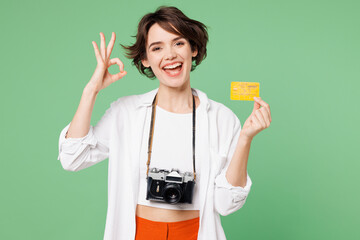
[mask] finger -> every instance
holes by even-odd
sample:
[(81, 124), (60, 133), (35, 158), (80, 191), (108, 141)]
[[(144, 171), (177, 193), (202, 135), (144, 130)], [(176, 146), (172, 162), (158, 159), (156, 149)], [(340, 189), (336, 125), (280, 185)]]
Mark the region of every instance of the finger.
[(92, 41), (93, 47), (94, 47), (95, 55), (97, 59), (98, 64), (100, 60), (101, 62), (101, 55), (99, 51), (98, 47), (95, 41)]
[(260, 123), (263, 128), (266, 128), (266, 124), (264, 118), (264, 116), (263, 116), (261, 111), (259, 110), (255, 112), (255, 114)]
[(266, 108), (261, 108), (260, 111), (261, 111), (263, 116), (264, 116), (265, 124), (266, 122), (266, 127), (269, 127), (270, 125), (270, 117), (268, 111), (267, 112)]
[(118, 58), (114, 58), (109, 61), (109, 66), (116, 64), (120, 67), (119, 68), (120, 72), (123, 72), (124, 70), (124, 65), (122, 61)]
[(113, 50), (113, 47), (115, 42), (116, 36), (114, 32), (112, 32), (112, 36), (110, 42), (108, 43), (107, 52), (107, 56), (110, 58), (112, 50)]
[(254, 106), (253, 108), (252, 115), (256, 110), (260, 109), (260, 104), (256, 102), (254, 102)]
[(106, 61), (106, 57), (105, 44), (105, 37), (103, 33), (101, 31), (100, 33), (100, 37), (101, 41), (100, 48), (101, 55), (104, 61)]
[(110, 76), (111, 80), (112, 81), (114, 82), (124, 77), (127, 73), (126, 71), (122, 71), (124, 72), (120, 72), (116, 74)]
[(120, 72), (116, 74), (112, 75), (110, 75), (111, 81), (113, 82), (118, 80), (125, 76), (127, 73), (128, 72), (124, 71), (124, 65), (122, 61), (118, 58), (114, 58), (109, 61), (109, 66), (116, 64), (120, 67), (119, 68)]
[(261, 106), (267, 109), (268, 112), (270, 116), (270, 122), (271, 120), (271, 116), (270, 105), (261, 99), (261, 97), (254, 97), (254, 101), (256, 101), (256, 103), (257, 103)]

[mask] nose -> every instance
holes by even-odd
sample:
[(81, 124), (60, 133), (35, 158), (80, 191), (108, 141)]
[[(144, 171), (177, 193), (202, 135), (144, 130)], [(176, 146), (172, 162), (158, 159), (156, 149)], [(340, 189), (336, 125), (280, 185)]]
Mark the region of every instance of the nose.
[(175, 49), (174, 49), (171, 47), (169, 47), (165, 52), (165, 56), (164, 56), (166, 60), (170, 60), (174, 58), (176, 58), (176, 53)]

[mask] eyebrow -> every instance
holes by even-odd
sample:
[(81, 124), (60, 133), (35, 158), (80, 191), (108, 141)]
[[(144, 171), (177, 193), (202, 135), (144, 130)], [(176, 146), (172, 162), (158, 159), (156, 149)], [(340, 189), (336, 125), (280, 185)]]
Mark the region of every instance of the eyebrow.
[[(158, 42), (154, 42), (150, 44), (148, 48), (149, 48), (153, 45), (162, 43), (164, 42), (159, 41)], [(175, 38), (171, 41), (175, 41), (184, 38), (180, 36)]]

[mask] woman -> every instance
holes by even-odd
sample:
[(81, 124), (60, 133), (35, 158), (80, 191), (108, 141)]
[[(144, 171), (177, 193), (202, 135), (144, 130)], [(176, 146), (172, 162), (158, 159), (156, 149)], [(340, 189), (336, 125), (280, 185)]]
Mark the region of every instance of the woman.
[[(104, 240), (127, 239), (226, 239), (222, 228), (219, 214), (225, 216), (238, 210), (244, 205), (252, 184), (247, 171), (247, 163), (251, 141), (255, 135), (270, 125), (271, 117), (269, 105), (261, 99), (255, 99), (253, 111), (242, 127), (236, 115), (229, 109), (223, 105), (207, 98), (206, 93), (190, 87), (190, 73), (206, 56), (206, 45), (208, 38), (205, 25), (187, 17), (175, 7), (160, 7), (154, 12), (146, 15), (140, 20), (135, 44), (125, 48), (140, 72), (151, 78), (156, 77), (159, 81), (159, 88), (143, 94), (122, 97), (113, 102), (102, 118), (94, 127), (90, 125), (91, 114), (97, 94), (103, 89), (126, 75), (123, 64), (119, 58), (110, 59), (115, 40), (115, 32), (106, 48), (104, 35), (100, 33), (101, 38), (100, 51), (93, 41), (94, 50), (98, 64), (91, 79), (84, 89), (80, 103), (74, 118), (61, 132), (59, 142), (59, 158), (64, 169), (71, 171), (78, 171), (109, 158), (108, 172), (109, 170), (108, 208)], [(182, 179), (182, 186), (193, 186), (185, 191), (167, 194), (163, 185), (159, 185), (160, 176), (170, 176), (174, 179)], [(113, 64), (118, 64), (120, 70), (118, 74), (112, 75), (106, 70)], [(186, 171), (188, 178), (184, 177), (180, 178)], [(177, 193), (181, 193), (184, 198), (180, 199)]]

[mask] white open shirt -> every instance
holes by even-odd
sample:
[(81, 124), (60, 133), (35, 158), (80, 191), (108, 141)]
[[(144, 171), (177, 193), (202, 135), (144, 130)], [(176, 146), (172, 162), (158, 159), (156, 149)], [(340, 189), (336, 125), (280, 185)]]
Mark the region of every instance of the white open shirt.
[[(138, 201), (141, 143), (145, 127), (149, 127), (145, 122), (146, 116), (151, 114), (151, 108), (154, 97), (158, 90), (158, 88), (144, 94), (121, 97), (112, 103), (100, 120), (95, 126), (91, 126), (87, 135), (81, 138), (64, 138), (70, 123), (61, 131), (59, 139), (59, 154), (58, 158), (61, 162), (63, 169), (70, 171), (79, 171), (108, 158), (108, 206), (105, 230), (104, 240), (135, 240), (136, 224), (136, 206)], [(201, 161), (200, 180), (201, 189), (199, 193), (200, 205), (200, 223), (198, 235), (198, 240), (226, 240), (225, 234), (221, 225), (220, 214), (224, 216), (239, 210), (244, 204), (249, 193), (252, 183), (248, 173), (246, 187), (233, 186), (227, 181), (225, 174), (235, 150), (241, 129), (240, 121), (232, 111), (222, 104), (207, 98), (205, 93), (197, 89), (192, 88), (193, 94), (198, 96), (200, 100), (200, 105), (207, 114), (202, 114), (195, 119), (200, 123), (196, 129), (200, 144), (196, 144), (196, 161)]]

